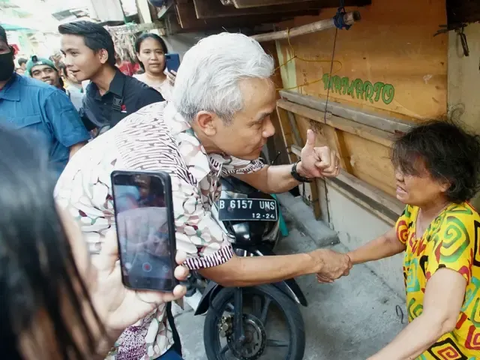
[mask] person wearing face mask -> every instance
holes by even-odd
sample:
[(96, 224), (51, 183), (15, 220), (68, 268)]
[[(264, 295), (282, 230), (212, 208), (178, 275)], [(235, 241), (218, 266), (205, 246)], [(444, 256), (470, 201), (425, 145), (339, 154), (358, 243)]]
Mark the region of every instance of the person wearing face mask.
[(14, 54), (12, 49), (8, 44), (5, 30), (0, 25), (0, 125), (7, 126), (19, 132), (26, 133), (32, 142), (43, 144), (49, 154), (50, 166), (59, 177), (69, 160), (91, 137), (82, 123), (78, 113), (72, 103), (64, 92), (46, 84), (28, 77), (19, 75), (14, 72)]

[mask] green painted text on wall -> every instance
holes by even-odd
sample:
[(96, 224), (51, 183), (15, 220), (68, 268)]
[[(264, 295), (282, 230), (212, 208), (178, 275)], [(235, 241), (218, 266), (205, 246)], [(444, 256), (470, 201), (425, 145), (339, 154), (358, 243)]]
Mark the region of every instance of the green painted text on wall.
[(357, 99), (368, 100), (372, 103), (377, 102), (381, 99), (386, 105), (390, 104), (393, 101), (395, 93), (395, 89), (393, 85), (389, 84), (385, 84), (382, 82), (377, 82), (373, 84), (369, 81), (363, 81), (358, 78), (352, 81), (347, 77), (342, 77), (336, 76), (330, 77), (330, 74), (327, 73), (323, 75), (324, 88), (326, 91), (329, 85), (330, 87), (330, 91), (345, 95), (351, 95), (352, 98), (355, 98), (355, 93)]

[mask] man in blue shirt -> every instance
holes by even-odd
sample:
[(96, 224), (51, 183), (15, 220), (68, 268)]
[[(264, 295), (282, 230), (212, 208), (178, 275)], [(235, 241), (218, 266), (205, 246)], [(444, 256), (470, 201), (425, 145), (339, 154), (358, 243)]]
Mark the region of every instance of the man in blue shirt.
[(73, 105), (64, 92), (42, 82), (14, 73), (14, 55), (13, 50), (8, 44), (5, 31), (0, 25), (0, 126), (8, 127), (24, 132), (28, 132), (28, 136), (35, 142), (43, 142), (47, 148), (52, 169), (59, 175), (63, 170), (71, 156), (77, 151), (88, 141), (90, 137)]

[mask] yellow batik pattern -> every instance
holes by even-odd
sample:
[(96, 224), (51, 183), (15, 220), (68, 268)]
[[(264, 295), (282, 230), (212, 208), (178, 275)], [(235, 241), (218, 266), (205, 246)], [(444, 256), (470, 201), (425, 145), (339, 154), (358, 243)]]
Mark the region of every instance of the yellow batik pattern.
[(407, 206), (403, 214), (397, 222), (396, 229), (398, 239), (406, 245), (406, 250), (403, 269), (405, 282), (408, 314), (410, 322), (422, 314), (425, 289), (428, 281), (439, 268), (448, 268), (459, 273), (467, 280), (467, 286), (464, 302), (457, 323), (456, 329), (440, 338), (433, 346), (417, 358), (417, 360), (467, 360), (480, 359), (480, 215), (467, 203), (449, 205), (430, 225), (424, 234), (416, 234), (416, 221), (419, 207)]

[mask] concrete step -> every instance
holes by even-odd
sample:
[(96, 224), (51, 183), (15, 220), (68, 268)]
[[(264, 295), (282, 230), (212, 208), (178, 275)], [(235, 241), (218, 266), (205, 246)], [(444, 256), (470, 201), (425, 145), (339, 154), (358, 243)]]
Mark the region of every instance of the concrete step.
[(295, 227), (310, 237), (318, 247), (323, 247), (339, 243), (339, 239), (337, 233), (321, 221), (315, 219), (312, 209), (304, 203), (301, 197), (295, 197), (288, 192), (277, 195), (278, 200), (282, 206), (282, 213), (286, 219), (287, 223), (289, 221), (293, 222)]

